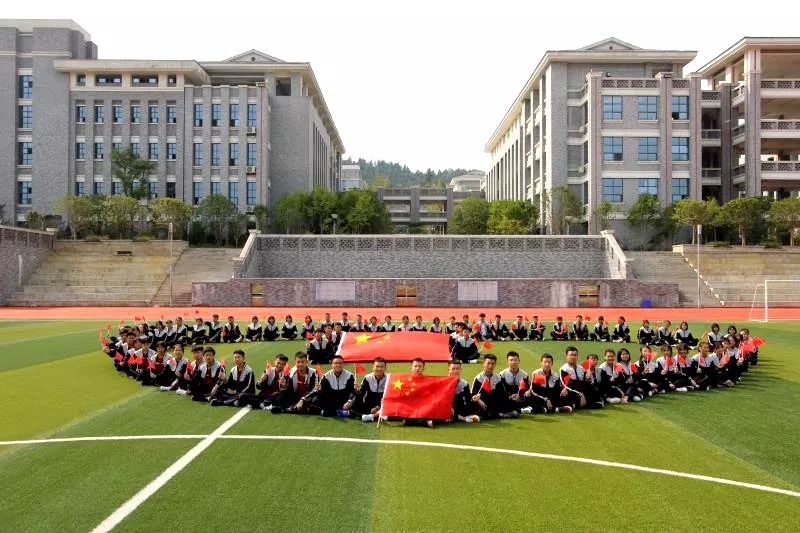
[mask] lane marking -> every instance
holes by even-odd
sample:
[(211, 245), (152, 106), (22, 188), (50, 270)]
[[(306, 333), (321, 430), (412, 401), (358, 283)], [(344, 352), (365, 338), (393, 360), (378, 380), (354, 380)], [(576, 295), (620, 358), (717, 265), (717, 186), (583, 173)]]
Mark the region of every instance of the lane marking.
[(97, 526), (93, 529), (93, 533), (102, 533), (109, 532), (121, 522), (188, 465), (228, 430), (245, 416), (252, 409), (248, 406), (239, 410), (231, 417), (210, 434), (206, 436), (190, 450), (132, 497), (118, 508)]
[[(382, 445), (395, 445), (439, 448), (492, 453), (558, 461), (571, 462), (656, 474), (708, 482), (800, 498), (800, 491), (796, 491), (752, 483), (704, 475), (597, 459), (509, 449), (448, 443), (389, 439), (388, 440), (356, 438), (295, 435), (223, 435), (227, 430), (246, 414), (248, 407), (240, 411), (210, 435), (141, 435), (82, 437), (5, 441), (0, 441), (0, 446), (29, 445), (102, 441), (115, 441), (197, 439), (204, 439), (191, 450), (119, 509), (115, 514), (128, 505), (134, 505), (118, 521), (104, 529), (98, 529), (112, 518), (110, 517), (93, 531), (108, 531), (117, 524), (183, 468), (212, 443), (217, 439), (238, 440), (298, 441), (312, 441)], [(151, 485), (155, 486), (149, 492), (145, 492)]]

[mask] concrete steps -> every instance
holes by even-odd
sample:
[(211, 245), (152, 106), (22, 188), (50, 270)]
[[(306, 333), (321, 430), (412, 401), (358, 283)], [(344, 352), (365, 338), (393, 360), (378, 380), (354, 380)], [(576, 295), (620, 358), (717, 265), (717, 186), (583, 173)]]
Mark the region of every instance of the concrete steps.
[[(172, 306), (191, 306), (192, 282), (199, 281), (224, 281), (232, 278), (233, 268), (233, 259), (239, 255), (240, 250), (235, 248), (189, 248), (183, 252), (173, 267), (172, 294)], [(170, 306), (170, 286), (168, 278), (163, 282), (152, 300), (152, 305)]]
[[(653, 283), (677, 283), (679, 287), (679, 305), (686, 307), (697, 307), (697, 277), (695, 272), (681, 255), (671, 252), (638, 252), (626, 251), (626, 256), (631, 260), (634, 276), (637, 280)], [(708, 287), (703, 283), (701, 287), (702, 306), (716, 306), (720, 305), (719, 301)]]

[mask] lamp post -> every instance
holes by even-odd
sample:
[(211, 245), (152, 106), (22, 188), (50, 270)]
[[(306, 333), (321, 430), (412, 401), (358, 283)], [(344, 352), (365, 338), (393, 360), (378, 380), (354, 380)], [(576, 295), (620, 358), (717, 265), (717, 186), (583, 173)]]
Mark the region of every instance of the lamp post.
[(696, 259), (697, 281), (697, 308), (701, 308), (701, 285), (700, 262), (700, 243), (702, 232), (702, 225), (698, 224), (697, 226), (696, 245)]
[(338, 214), (335, 214), (335, 213), (331, 215), (332, 223), (332, 234), (335, 235), (336, 235), (336, 223), (338, 218)]

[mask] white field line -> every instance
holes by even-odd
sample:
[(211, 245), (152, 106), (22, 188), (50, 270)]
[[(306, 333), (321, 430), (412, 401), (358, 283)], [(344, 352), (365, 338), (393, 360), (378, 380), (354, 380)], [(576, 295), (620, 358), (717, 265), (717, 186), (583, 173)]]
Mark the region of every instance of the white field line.
[[(0, 441), (0, 445), (19, 445), (102, 441), (192, 439), (205, 439), (150, 484), (155, 483), (209, 439), (213, 438), (203, 449), (207, 448), (213, 441), (219, 439), (243, 440), (300, 441), (315, 441), (383, 445), (396, 445), (452, 449), (502, 454), (541, 459), (564, 461), (664, 475), (732, 486), (800, 498), (800, 492), (786, 489), (710, 476), (604, 460), (500, 448), (435, 442), (403, 440), (389, 440), (337, 437), (294, 435), (223, 435), (224, 431), (237, 422), (246, 411), (243, 409), (211, 435), (158, 435), (85, 437), (8, 441)], [(173, 476), (203, 450), (201, 449), (176, 470), (170, 474), (169, 479)], [(135, 505), (140, 504), (168, 480), (168, 478)], [(95, 531), (108, 531), (110, 529), (95, 529)], [(129, 501), (134, 501), (144, 490)]]
[(96, 328), (91, 328), (89, 329), (70, 331), (53, 335), (44, 335), (12, 341), (0, 343), (0, 347), (3, 347), (20, 343), (32, 341), (37, 340), (41, 340), (76, 334), (80, 334), (89, 332), (96, 331)]
[(250, 410), (249, 406), (239, 410), (231, 417), (210, 434), (206, 436), (190, 450), (132, 497), (118, 508), (97, 526), (93, 529), (93, 533), (109, 532), (134, 511), (151, 496), (188, 465), (229, 429), (245, 416)]

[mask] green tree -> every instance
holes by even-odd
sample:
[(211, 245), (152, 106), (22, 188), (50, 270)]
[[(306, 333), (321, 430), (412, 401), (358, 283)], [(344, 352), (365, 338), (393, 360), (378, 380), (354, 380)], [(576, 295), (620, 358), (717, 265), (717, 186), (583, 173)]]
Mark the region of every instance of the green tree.
[(54, 211), (58, 214), (65, 218), (69, 227), (73, 240), (77, 239), (77, 235), (88, 227), (90, 212), (90, 204), (87, 197), (66, 195), (57, 199), (54, 204)]
[(148, 160), (141, 159), (129, 148), (125, 150), (113, 150), (111, 155), (112, 161), (112, 172), (113, 176), (120, 180), (124, 195), (139, 199), (147, 196), (146, 177), (153, 172), (154, 163)]
[(246, 214), (237, 212), (230, 217), (228, 226), (231, 238), (235, 246), (238, 248), (247, 234), (247, 228), (248, 218)]
[(291, 234), (289, 233), (299, 234), (303, 233), (308, 229), (306, 215), (309, 203), (308, 193), (302, 192), (297, 192), (281, 197), (276, 204), (275, 213), (272, 221), (275, 232)]
[(606, 200), (603, 200), (595, 207), (594, 214), (599, 230), (602, 231), (609, 230), (612, 216), (615, 212), (615, 206), (610, 202)]
[(502, 200), (489, 203), (487, 221), (487, 229), (489, 234), (530, 234), (536, 231), (538, 224), (538, 207), (528, 202), (517, 200)]
[(269, 217), (270, 215), (269, 208), (265, 205), (260, 204), (253, 207), (253, 215), (256, 224), (256, 228), (261, 232), (266, 232), (268, 228), (269, 224)]
[(475, 235), (486, 234), (489, 208), (489, 204), (486, 200), (476, 197), (467, 197), (460, 202), (453, 212), (449, 226), (449, 233), (456, 234), (473, 234)]
[(236, 206), (225, 196), (217, 194), (213, 194), (206, 197), (202, 200), (197, 208), (197, 215), (204, 227), (207, 233), (211, 234), (215, 244), (220, 244), (222, 240), (226, 245), (228, 241), (228, 230), (232, 217), (238, 213)]
[(642, 194), (632, 206), (628, 210), (626, 214), (627, 223), (631, 226), (640, 230), (640, 245), (642, 250), (645, 248), (647, 231), (660, 220), (662, 213), (659, 200), (656, 196), (648, 194)]
[(192, 207), (180, 200), (173, 198), (160, 198), (149, 202), (149, 209), (152, 223), (158, 225), (164, 225), (173, 224), (173, 235), (175, 239), (183, 239), (186, 235), (187, 227), (188, 223), (192, 216)]
[(713, 224), (717, 217), (720, 207), (715, 198), (706, 201), (684, 198), (674, 204), (673, 219), (678, 224), (691, 226), (692, 230), (692, 244), (695, 244), (698, 225), (709, 226)]
[[(316, 234), (331, 233), (332, 229), (332, 219), (331, 215), (336, 212), (337, 202), (337, 195), (330, 191), (320, 188), (315, 188), (311, 193), (307, 206), (306, 215), (310, 224), (311, 231)], [(341, 219), (344, 213), (336, 213)]]
[(375, 188), (381, 187), (385, 188), (389, 188), (391, 186), (391, 182), (389, 177), (385, 175), (376, 175), (372, 183)]
[(776, 230), (789, 231), (790, 246), (794, 246), (797, 238), (800, 234), (800, 197), (792, 196), (774, 202), (770, 207), (768, 215), (770, 223)]
[(26, 213), (26, 228), (34, 230), (44, 230), (44, 224), (45, 218), (42, 214), (35, 210), (31, 210)]
[(766, 211), (764, 203), (760, 198), (752, 197), (741, 197), (729, 201), (720, 208), (718, 220), (724, 225), (736, 229), (742, 246), (746, 246), (748, 233), (753, 232), (757, 227), (763, 218)]
[(583, 204), (580, 198), (568, 187), (557, 187), (552, 189), (551, 197), (549, 203), (552, 209), (552, 223), (554, 232), (558, 234), (564, 234), (572, 220), (582, 217), (583, 213)]
[(142, 207), (135, 198), (124, 196), (109, 196), (104, 199), (103, 211), (105, 220), (109, 227), (109, 233), (119, 238), (128, 238), (133, 231), (135, 221), (142, 212)]

